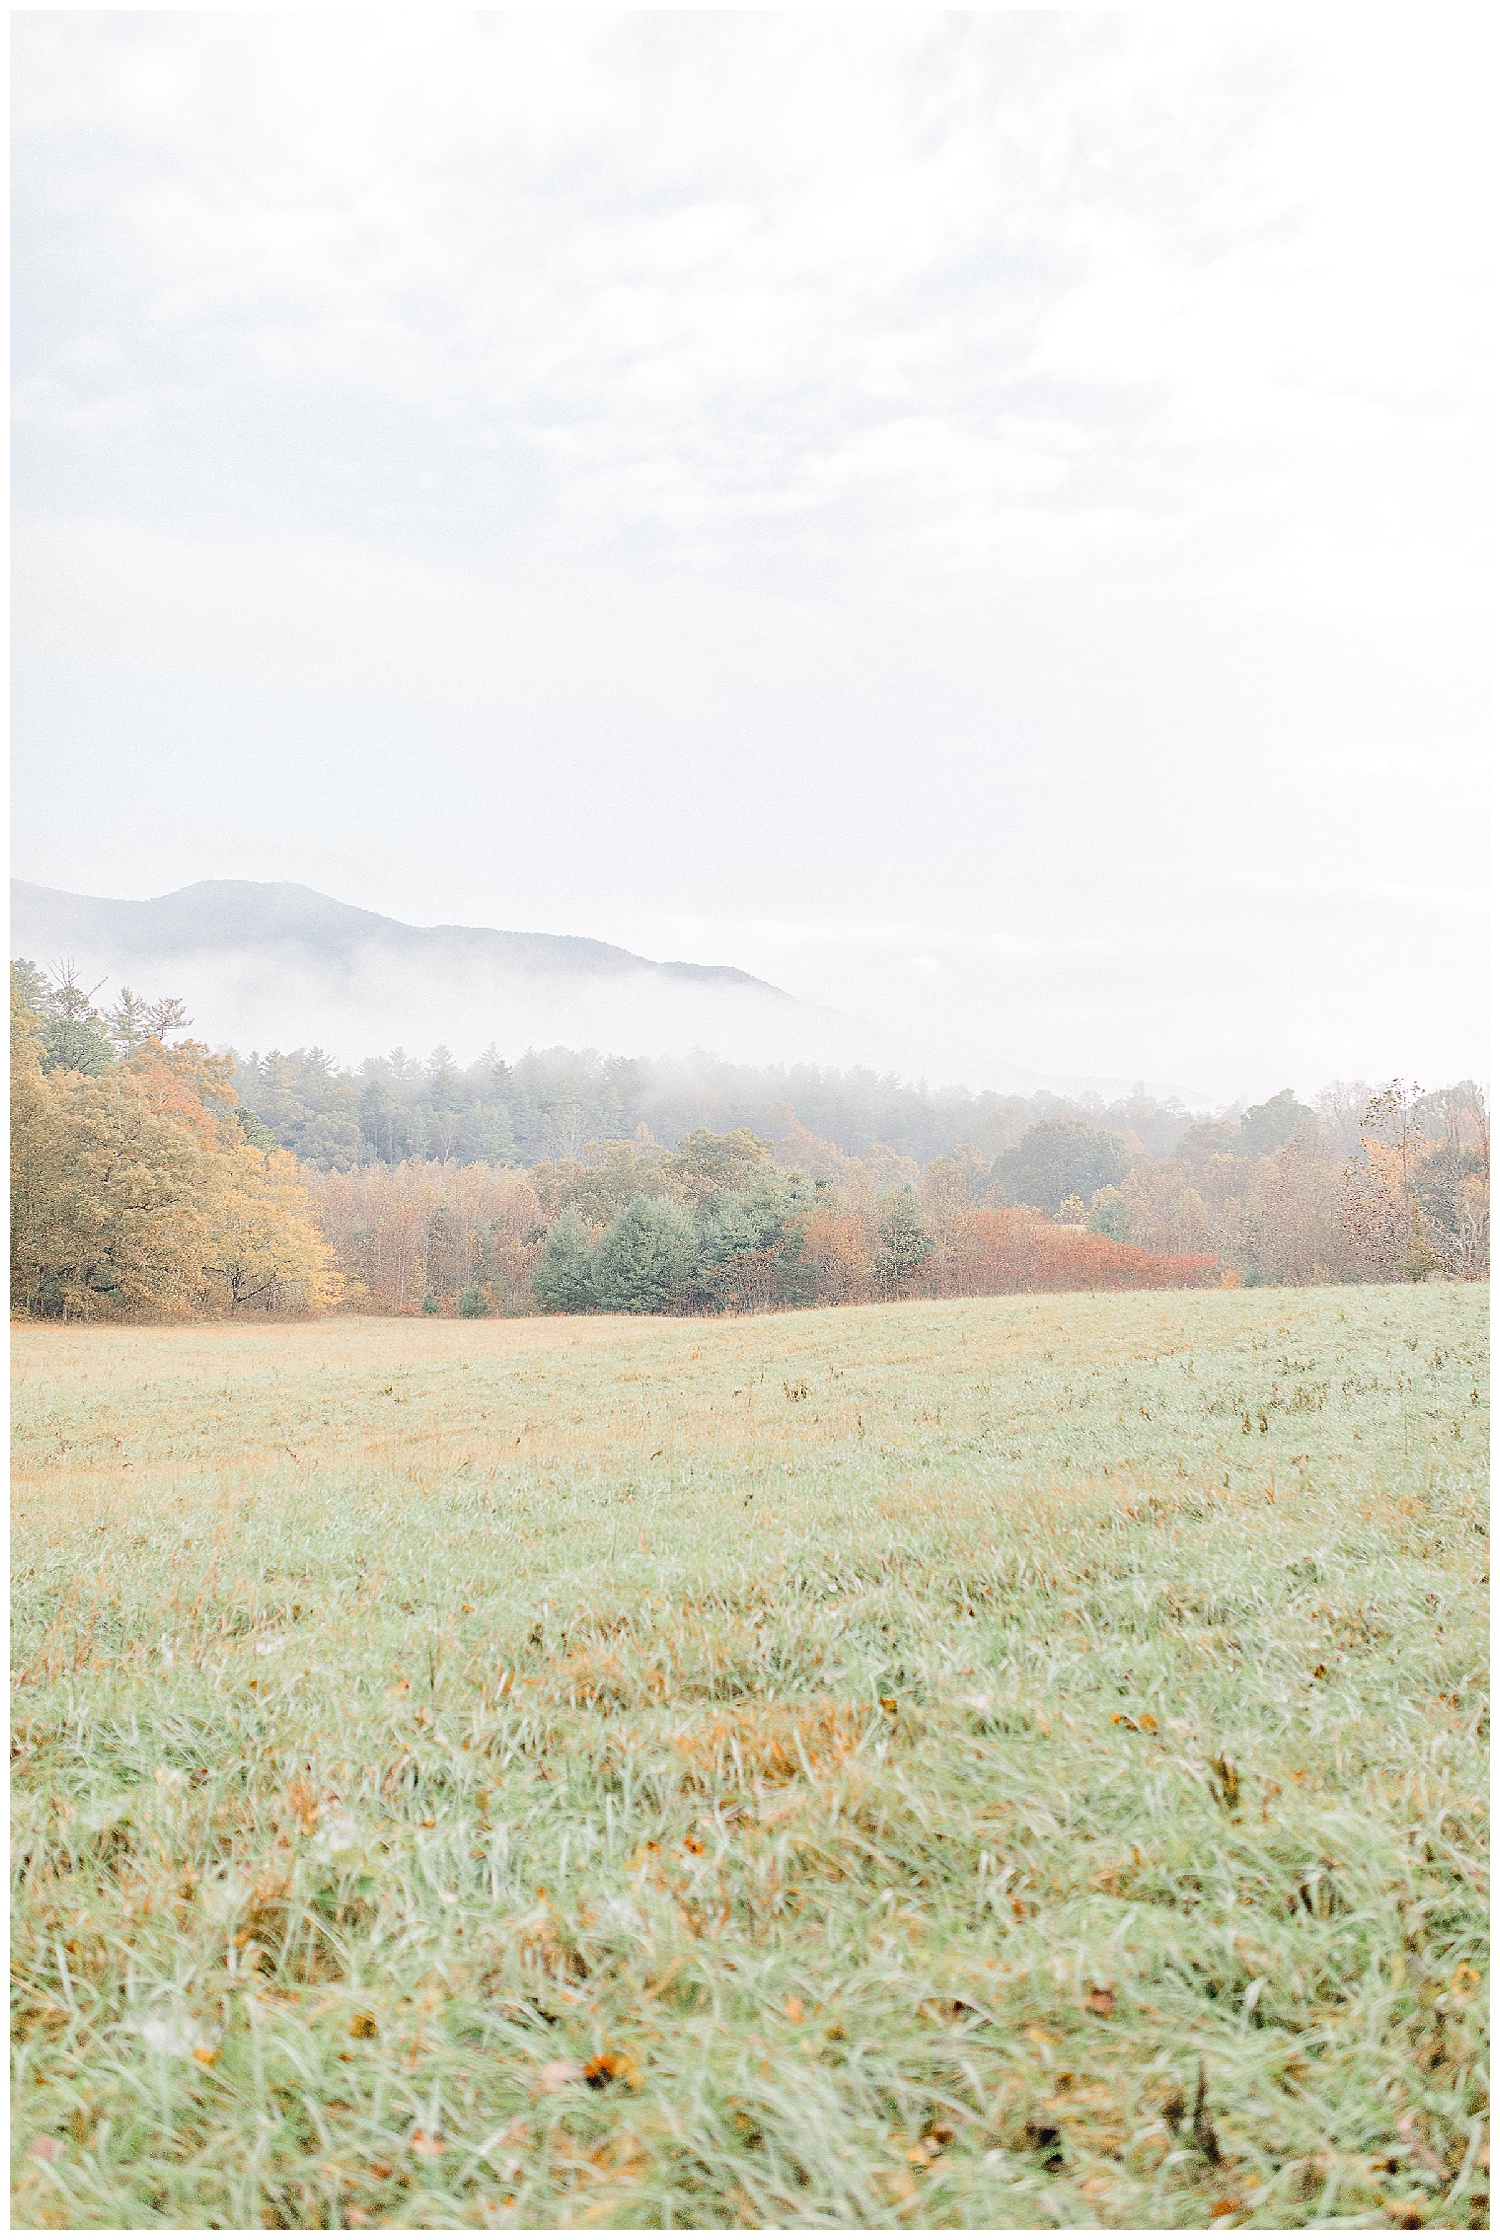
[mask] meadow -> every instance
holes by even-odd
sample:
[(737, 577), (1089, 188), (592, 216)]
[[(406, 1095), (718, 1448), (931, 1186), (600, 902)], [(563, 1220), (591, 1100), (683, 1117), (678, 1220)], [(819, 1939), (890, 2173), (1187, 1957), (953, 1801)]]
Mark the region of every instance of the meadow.
[(24, 2227), (1466, 2227), (1484, 2225), (1485, 1291), (1480, 1285), (989, 1298), (727, 1320), (388, 1321), (15, 1331), (15, 2220)]

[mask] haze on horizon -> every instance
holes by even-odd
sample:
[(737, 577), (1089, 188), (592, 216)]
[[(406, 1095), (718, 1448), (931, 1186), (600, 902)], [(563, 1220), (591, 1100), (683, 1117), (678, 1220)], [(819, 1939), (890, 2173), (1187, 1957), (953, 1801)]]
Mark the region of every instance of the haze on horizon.
[(145, 898), (208, 878), (288, 880), (402, 920), (591, 935), (650, 955), (732, 965), (867, 1020), (943, 1078), (1148, 1079), (1227, 1101), (1342, 1077), (1484, 1074), (1483, 73), (1462, 20), (1375, 13), (1358, 27), (1106, 14), (446, 16), (35, 13), (16, 18), (16, 871), (71, 893)]

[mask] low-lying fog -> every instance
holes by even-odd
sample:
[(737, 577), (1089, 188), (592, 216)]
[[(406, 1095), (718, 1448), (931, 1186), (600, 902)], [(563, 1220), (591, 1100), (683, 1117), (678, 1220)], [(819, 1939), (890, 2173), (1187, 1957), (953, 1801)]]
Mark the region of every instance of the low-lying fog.
[(318, 1046), (348, 1066), (399, 1047), (420, 1058), (442, 1043), (465, 1065), (490, 1046), (512, 1061), (530, 1048), (570, 1047), (626, 1056), (661, 1056), (699, 1049), (745, 1063), (807, 1062), (839, 1067), (862, 1065), (912, 1078), (966, 1080), (971, 1087), (1028, 1090), (1043, 1085), (1039, 1077), (999, 1054), (977, 1066), (937, 1066), (941, 1051), (873, 1023), (772, 992), (673, 981), (648, 971), (588, 974), (446, 968), (438, 975), (372, 950), (325, 965), (269, 964), (264, 955), (208, 953), (133, 958), (125, 971), (104, 954), (35, 958), (51, 974), (67, 962), (86, 989), (102, 981), (97, 1001), (111, 1000), (122, 981), (149, 998), (171, 993), (183, 999), (197, 1036), (242, 1052)]

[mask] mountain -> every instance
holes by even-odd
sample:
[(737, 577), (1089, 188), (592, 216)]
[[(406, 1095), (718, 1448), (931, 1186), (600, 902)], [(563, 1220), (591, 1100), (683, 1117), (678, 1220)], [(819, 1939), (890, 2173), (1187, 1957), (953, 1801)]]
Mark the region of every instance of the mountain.
[(77, 955), (109, 959), (122, 970), (182, 957), (253, 952), (290, 963), (335, 966), (381, 954), (393, 962), (489, 968), (502, 973), (589, 975), (644, 974), (720, 987), (746, 989), (790, 1003), (784, 992), (734, 967), (652, 960), (590, 938), (446, 925), (419, 927), (339, 902), (300, 884), (249, 881), (203, 881), (150, 900), (119, 900), (79, 895), (12, 880), (12, 949), (43, 963)]
[(605, 942), (581, 937), (452, 925), (416, 926), (345, 904), (298, 884), (207, 880), (147, 901), (77, 895), (15, 879), (12, 884), (12, 955), (28, 956), (50, 974), (69, 964), (85, 987), (103, 984), (102, 1001), (124, 982), (146, 997), (180, 996), (201, 1036), (245, 1051), (317, 1046), (348, 1062), (397, 1045), (424, 1053), (440, 1042), (470, 1058), (490, 1044), (511, 1058), (529, 1048), (570, 1047), (626, 1056), (671, 1055), (698, 1049), (749, 1062), (893, 1063), (884, 1037), (860, 1023), (806, 1003), (734, 966), (653, 960)]

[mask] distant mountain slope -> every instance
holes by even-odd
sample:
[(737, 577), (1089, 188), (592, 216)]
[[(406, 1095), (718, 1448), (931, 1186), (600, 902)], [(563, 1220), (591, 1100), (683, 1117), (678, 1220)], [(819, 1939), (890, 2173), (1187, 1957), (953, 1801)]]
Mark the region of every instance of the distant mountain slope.
[(182, 957), (259, 954), (270, 963), (311, 967), (361, 966), (382, 955), (393, 964), (452, 970), (579, 976), (638, 975), (742, 991), (790, 1004), (785, 992), (734, 967), (651, 960), (610, 944), (588, 938), (448, 925), (418, 927), (345, 904), (297, 884), (227, 880), (203, 881), (150, 900), (119, 900), (80, 895), (12, 880), (12, 953), (27, 954), (44, 966), (70, 956), (107, 961), (111, 971)]
[(111, 992), (127, 982), (147, 997), (180, 996), (199, 1035), (242, 1052), (317, 1046), (348, 1062), (398, 1047), (424, 1053), (441, 1043), (469, 1058), (491, 1045), (512, 1058), (529, 1049), (564, 1047), (630, 1057), (702, 1051), (747, 1062), (860, 1062), (883, 1053), (879, 1034), (733, 967), (657, 960), (590, 938), (453, 925), (415, 926), (337, 901), (302, 885), (208, 880), (147, 901), (77, 895), (18, 880), (12, 882), (11, 956), (28, 956), (46, 972), (69, 964), (85, 986)]

